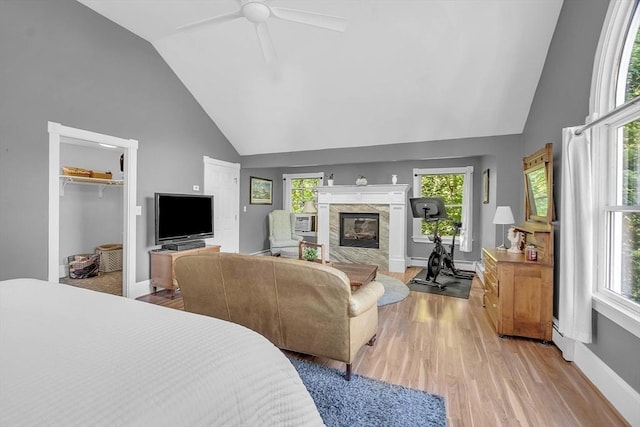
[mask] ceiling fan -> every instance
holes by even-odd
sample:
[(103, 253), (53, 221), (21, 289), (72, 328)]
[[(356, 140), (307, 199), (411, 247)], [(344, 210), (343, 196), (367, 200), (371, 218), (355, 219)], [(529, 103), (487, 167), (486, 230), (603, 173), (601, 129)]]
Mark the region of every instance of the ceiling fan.
[(207, 18), (177, 27), (176, 30), (185, 30), (199, 27), (210, 24), (217, 24), (244, 17), (255, 25), (257, 35), (265, 61), (268, 62), (276, 58), (275, 50), (266, 24), (266, 22), (270, 17), (314, 26), (335, 31), (341, 32), (345, 30), (347, 22), (345, 18), (312, 12), (266, 5), (269, 0), (239, 0), (240, 4), (240, 9), (233, 12)]

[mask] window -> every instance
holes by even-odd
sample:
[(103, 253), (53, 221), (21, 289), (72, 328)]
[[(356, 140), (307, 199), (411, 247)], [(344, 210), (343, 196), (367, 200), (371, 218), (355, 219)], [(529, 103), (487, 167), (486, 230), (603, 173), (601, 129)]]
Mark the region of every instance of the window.
[(284, 186), (283, 209), (295, 213), (303, 213), (305, 210), (305, 202), (309, 207), (309, 202), (315, 206), (317, 198), (317, 192), (314, 188), (323, 185), (324, 173), (307, 173), (303, 174), (283, 174)]
[(610, 146), (607, 162), (613, 172), (606, 184), (607, 194), (603, 208), (603, 222), (606, 256), (608, 270), (603, 285), (604, 289), (635, 304), (640, 304), (640, 187), (639, 183), (640, 173), (640, 111), (631, 114), (632, 119), (624, 120), (613, 128), (607, 141)]
[[(471, 213), (473, 180), (473, 167), (456, 168), (414, 169), (414, 197), (431, 197), (438, 196), (443, 198), (449, 221), (439, 221), (438, 232), (441, 236), (444, 243), (451, 243), (453, 239), (454, 228), (451, 222), (461, 222), (460, 235), (456, 237), (456, 241), (460, 246), (461, 251), (471, 252), (471, 231), (472, 217)], [(414, 219), (413, 238), (415, 242), (427, 242), (432, 240), (435, 228), (435, 222), (428, 222), (423, 219)]]
[(637, 98), (640, 94), (640, 34), (638, 27), (640, 16), (634, 2), (616, 1), (611, 4), (613, 12), (607, 28), (609, 36), (597, 58), (599, 62), (594, 75), (594, 103), (591, 107), (592, 118), (602, 116), (615, 110), (610, 119), (592, 129), (592, 137), (596, 190), (596, 231), (598, 239), (596, 247), (597, 273), (597, 283), (594, 290), (594, 308), (640, 337), (640, 106)]

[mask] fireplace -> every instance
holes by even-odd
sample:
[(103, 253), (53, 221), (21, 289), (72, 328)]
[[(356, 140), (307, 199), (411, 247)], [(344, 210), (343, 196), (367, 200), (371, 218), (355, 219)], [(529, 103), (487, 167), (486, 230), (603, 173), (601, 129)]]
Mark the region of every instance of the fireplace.
[(379, 249), (379, 213), (374, 213), (368, 212), (366, 213), (340, 212), (339, 217), (339, 241), (341, 246)]

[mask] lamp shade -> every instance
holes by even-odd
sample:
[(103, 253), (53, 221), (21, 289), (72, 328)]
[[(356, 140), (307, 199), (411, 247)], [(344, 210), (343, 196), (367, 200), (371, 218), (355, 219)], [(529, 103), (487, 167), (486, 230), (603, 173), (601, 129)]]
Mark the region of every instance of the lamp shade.
[(493, 221), (494, 224), (514, 224), (515, 222), (512, 211), (510, 206), (498, 206), (496, 210), (495, 215)]
[(316, 206), (315, 208), (314, 201), (312, 200), (307, 200), (304, 204), (302, 212), (305, 213), (316, 213), (317, 211)]

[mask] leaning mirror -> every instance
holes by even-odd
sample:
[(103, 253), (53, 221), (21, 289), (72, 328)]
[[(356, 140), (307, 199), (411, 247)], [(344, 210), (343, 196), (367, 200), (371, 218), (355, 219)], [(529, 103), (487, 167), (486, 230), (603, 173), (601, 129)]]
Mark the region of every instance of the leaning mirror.
[(525, 183), (525, 220), (529, 222), (550, 224), (554, 220), (553, 197), (553, 175), (552, 144), (549, 143), (542, 149), (523, 159), (523, 164)]

